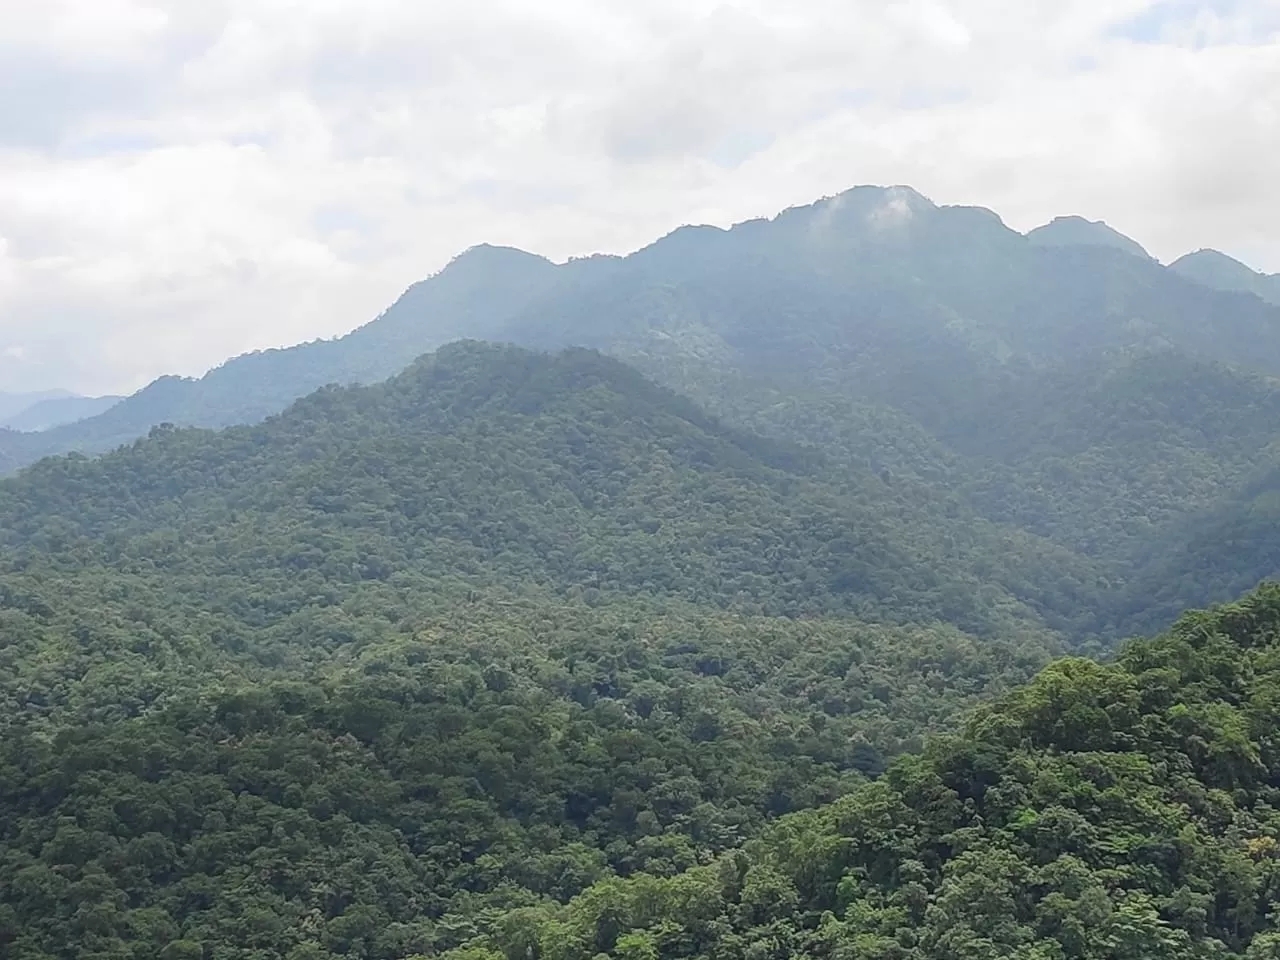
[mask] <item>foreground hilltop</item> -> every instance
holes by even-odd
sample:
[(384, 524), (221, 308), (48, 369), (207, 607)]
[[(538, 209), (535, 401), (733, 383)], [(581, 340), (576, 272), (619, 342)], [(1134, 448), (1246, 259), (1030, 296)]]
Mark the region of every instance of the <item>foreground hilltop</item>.
[(1024, 688), (972, 716), (961, 735), (933, 740), (921, 755), (902, 760), (881, 779), (822, 809), (788, 817), (741, 850), (673, 877), (644, 876), (601, 881), (564, 906), (545, 904), (518, 909), (492, 921), (476, 943), (447, 956), (480, 960), (526, 955), (587, 960), (602, 953), (619, 957), (813, 956), (959, 958), (980, 956), (1118, 958), (1270, 957), (1280, 944), (1273, 907), (1280, 898), (1280, 754), (1275, 750), (1276, 704), (1280, 694), (1280, 589), (1272, 585), (1234, 605), (1185, 616), (1167, 636), (1130, 645), (1113, 666), (1073, 658), (1055, 662)]
[(1167, 636), (1130, 645), (1114, 666), (1067, 658), (882, 773), (881, 749), (904, 746), (891, 733), (952, 722), (962, 689), (998, 694), (1010, 651), (918, 631), (706, 617), (604, 615), (579, 606), (474, 611), (428, 623), (410, 640), (364, 643), (321, 675), (180, 695), (143, 714), (66, 729), (17, 726), (0, 744), (0, 945), (17, 957), (228, 957), (557, 957), (879, 956), (1266, 957), (1280, 939), (1270, 908), (1280, 895), (1275, 748), (1280, 588), (1269, 587), (1231, 607), (1187, 616)]

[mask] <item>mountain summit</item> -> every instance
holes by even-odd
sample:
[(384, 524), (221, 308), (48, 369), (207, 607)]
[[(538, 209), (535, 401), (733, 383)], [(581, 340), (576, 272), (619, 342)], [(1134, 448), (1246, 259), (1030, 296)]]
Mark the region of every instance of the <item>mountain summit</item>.
[(1280, 274), (1267, 275), (1254, 270), (1243, 263), (1227, 255), (1213, 249), (1202, 249), (1179, 258), (1170, 265), (1171, 270), (1199, 283), (1219, 290), (1250, 293), (1273, 304), (1280, 305)]
[(1107, 247), (1120, 250), (1145, 259), (1153, 259), (1140, 244), (1101, 221), (1093, 221), (1077, 216), (1060, 216), (1047, 223), (1028, 232), (1025, 236), (1037, 245), (1052, 247), (1090, 246)]
[[(375, 383), (401, 370), (416, 357), (459, 338), (498, 340), (542, 348), (588, 345), (638, 365), (648, 374), (715, 407), (730, 384), (829, 383), (855, 377), (862, 394), (922, 411), (918, 388), (928, 382), (949, 395), (940, 411), (967, 404), (1008, 370), (1082, 356), (1158, 346), (1280, 373), (1280, 324), (1271, 308), (1242, 302), (1157, 265), (1137, 244), (1101, 223), (1063, 216), (1023, 237), (986, 209), (937, 205), (908, 186), (862, 187), (730, 228), (684, 227), (626, 257), (598, 256), (559, 264), (516, 249), (479, 244), (407, 291), (382, 315), (344, 337), (236, 357), (197, 380), (163, 378), (97, 416), (31, 436), (0, 433), (0, 461), (11, 469), (48, 454), (67, 451), (99, 452), (142, 435), (157, 423), (217, 427), (260, 420), (326, 383)], [(1100, 247), (1124, 250), (1132, 258), (1099, 257)]]

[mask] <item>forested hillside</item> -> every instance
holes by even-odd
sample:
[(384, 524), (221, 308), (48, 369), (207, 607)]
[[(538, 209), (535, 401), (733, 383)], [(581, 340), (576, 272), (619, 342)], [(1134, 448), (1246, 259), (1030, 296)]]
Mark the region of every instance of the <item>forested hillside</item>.
[(145, 591), (184, 597), (185, 616), (232, 618), (222, 629), (234, 636), (249, 628), (278, 630), (356, 598), (393, 623), (391, 611), (429, 606), (433, 597), (483, 592), (605, 601), (634, 595), (769, 616), (841, 613), (902, 622), (948, 622), (970, 631), (1042, 637), (1089, 597), (1091, 568), (1050, 543), (964, 515), (953, 503), (921, 501), (873, 475), (853, 475), (810, 450), (722, 427), (692, 404), (596, 352), (574, 350), (552, 357), (515, 348), (461, 343), (434, 354), (383, 385), (322, 390), (262, 425), (224, 431), (157, 429), (150, 438), (101, 459), (46, 460), (0, 488), (0, 542), (13, 583), (44, 600), (55, 609), (70, 589), (87, 591), (77, 609), (103, 611), (102, 577), (127, 577)]
[(1058, 640), (1025, 598), (1034, 553), (1001, 557), (989, 542), (956, 543), (904, 506), (902, 518), (856, 499), (862, 487), (809, 451), (729, 429), (617, 362), (583, 350), (551, 356), (468, 342), (444, 350), (378, 387), (325, 389), (264, 424), (218, 432), (165, 428), (108, 457), (47, 460), (0, 486), (0, 943), (14, 957), (398, 957), (461, 946), (493, 916), (517, 906), (567, 900), (606, 876), (675, 875), (739, 846), (775, 817), (842, 797), (974, 703), (1027, 679)]
[[(44, 454), (73, 449), (96, 452), (130, 441), (162, 422), (217, 427), (260, 420), (324, 384), (381, 381), (442, 344), (463, 337), (508, 341), (547, 350), (586, 345), (626, 361), (657, 382), (687, 396), (730, 426), (804, 445), (850, 470), (847, 491), (874, 509), (912, 513), (964, 540), (990, 540), (992, 522), (1017, 542), (1012, 553), (1037, 552), (1028, 577), (1041, 585), (1086, 581), (1109, 595), (1140, 594), (1181, 532), (1232, 509), (1249, 485), (1277, 464), (1274, 374), (1280, 373), (1280, 306), (1236, 291), (1268, 279), (1220, 256), (1200, 252), (1165, 269), (1128, 238), (1100, 223), (1064, 216), (1024, 237), (977, 207), (938, 207), (906, 187), (860, 189), (729, 229), (685, 227), (626, 258), (600, 256), (557, 264), (513, 249), (481, 246), (466, 252), (436, 276), (415, 285), (382, 316), (344, 338), (236, 358), (197, 381), (165, 377), (99, 416), (37, 434), (0, 433), (0, 470), (12, 470)], [(1225, 585), (1246, 586), (1280, 571), (1258, 551), (1222, 558), (1233, 567), (1203, 581), (1187, 570), (1153, 619), (1127, 599), (1116, 608), (1074, 606), (1069, 629), (1114, 634), (1155, 629), (1172, 610), (1234, 596)], [(1065, 610), (1048, 597), (1036, 612), (1061, 620)], [(1060, 565), (1052, 578), (1038, 573), (1046, 561)]]
[[(977, 447), (1000, 464), (1031, 456), (1044, 435), (1020, 424), (949, 447), (900, 411), (866, 402), (787, 403), (741, 421), (813, 417), (829, 448), (771, 438), (724, 422), (616, 360), (579, 347), (554, 354), (466, 341), (444, 348), (377, 386), (324, 388), (262, 423), (216, 431), (164, 426), (110, 455), (47, 459), (0, 484), (0, 955), (18, 960), (195, 960), (612, 957), (1266, 957), (1275, 944), (1267, 910), (1276, 896), (1274, 719), (1280, 588), (1268, 588), (1234, 607), (1185, 619), (1170, 636), (1129, 646), (1115, 666), (1052, 658), (1078, 642), (1105, 653), (1099, 623), (1156, 617), (1174, 597), (1112, 583), (1087, 544), (1061, 545), (1088, 525), (1069, 511), (1037, 533), (987, 519), (970, 504), (987, 496), (1020, 524), (1018, 492), (966, 488)], [(1271, 384), (1206, 362), (1194, 370), (1218, 391), (1186, 396), (1154, 361), (1136, 357), (1052, 408), (1060, 427), (1048, 438), (1071, 457), (1117, 456), (1180, 402), (1178, 443), (1230, 464), (1250, 445), (1240, 404), (1267, 415)], [(1146, 542), (1131, 532), (1104, 541), (1108, 551)]]
[[(167, 636), (164, 623), (141, 629), (131, 644), (118, 637), (89, 640), (76, 702), (56, 704), (57, 690), (34, 690), (0, 745), (0, 947), (22, 957), (198, 957), (203, 942), (223, 957), (306, 956), (400, 957), (464, 943), (494, 912), (574, 896), (600, 878), (644, 871), (667, 876), (695, 866), (755, 835), (768, 818), (840, 797), (975, 699), (1025, 677), (1039, 655), (938, 628), (865, 627), (843, 622), (812, 624), (697, 612), (661, 614), (636, 606), (480, 602), (447, 614), (415, 618), (413, 630), (382, 630), (335, 613), (281, 655), (282, 641), (230, 652)], [(152, 703), (122, 688), (138, 660), (156, 665)], [(237, 652), (269, 661), (255, 687), (241, 690)], [(114, 663), (112, 638), (128, 659)]]
[(920, 755), (899, 760), (883, 777), (828, 806), (784, 818), (746, 846), (674, 877), (646, 875), (600, 880), (566, 905), (540, 904), (493, 917), (474, 942), (447, 955), (462, 960), (511, 958), (690, 957), (1106, 958), (1274, 957), (1280, 942), (1274, 910), (1280, 898), (1280, 760), (1275, 737), (1280, 688), (1280, 589), (1273, 586), (1226, 608), (1185, 616), (1167, 636), (1134, 644), (1110, 667), (1075, 658), (1055, 662), (1026, 687), (975, 713), (959, 736), (934, 738)]

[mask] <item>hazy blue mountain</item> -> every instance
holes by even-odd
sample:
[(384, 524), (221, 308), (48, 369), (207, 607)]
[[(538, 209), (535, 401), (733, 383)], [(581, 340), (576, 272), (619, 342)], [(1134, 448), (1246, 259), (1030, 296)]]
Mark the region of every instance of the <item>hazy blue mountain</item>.
[[(597, 257), (558, 265), (518, 250), (481, 246), (464, 253), (437, 275), (412, 287), (380, 317), (345, 337), (235, 358), (198, 380), (164, 378), (100, 416), (54, 430), (15, 458), (60, 450), (102, 450), (141, 434), (158, 422), (213, 426), (258, 420), (322, 384), (382, 380), (427, 350), (463, 336), (505, 340), (537, 346), (592, 345), (639, 363), (647, 372), (676, 387), (777, 379), (811, 384), (856, 377), (865, 395), (905, 406), (918, 416), (935, 417), (1014, 369), (1107, 350), (1171, 346), (1206, 358), (1255, 365), (1280, 373), (1280, 324), (1273, 308), (1224, 297), (1151, 262), (1103, 245), (1048, 245), (1010, 230), (987, 209), (936, 206), (907, 187), (862, 188), (730, 229), (685, 227), (628, 257)], [(919, 397), (919, 387), (927, 379), (932, 397)]]
[(1206, 286), (1225, 291), (1251, 293), (1273, 304), (1280, 305), (1280, 274), (1267, 275), (1254, 270), (1243, 263), (1215, 250), (1203, 249), (1184, 256), (1172, 263), (1169, 269)]
[(122, 396), (110, 396), (90, 397), (67, 395), (42, 399), (4, 419), (1, 425), (12, 430), (32, 432), (45, 430), (51, 427), (72, 423), (104, 412), (122, 400)]
[(0, 391), (0, 425), (4, 424), (7, 420), (38, 403), (48, 400), (54, 400), (72, 398), (77, 395), (65, 390), (56, 389), (47, 391), (27, 392), (6, 392)]
[[(626, 257), (595, 257), (559, 264), (512, 249), (481, 246), (462, 254), (437, 275), (412, 287), (380, 317), (343, 338), (235, 358), (197, 381), (165, 377), (99, 416), (34, 435), (0, 434), (0, 467), (9, 469), (58, 450), (96, 451), (125, 442), (162, 422), (214, 426), (262, 420), (320, 384), (381, 381), (424, 352), (463, 336), (553, 350), (586, 345), (623, 360), (738, 427), (819, 447), (829, 457), (890, 483), (905, 502), (945, 504), (1027, 532), (1126, 578), (1143, 548), (1271, 463), (1276, 419), (1269, 376), (1280, 374), (1280, 307), (1215, 289), (1110, 243), (1046, 244), (1011, 230), (989, 209), (937, 206), (908, 187), (864, 187), (729, 229), (686, 226)], [(1226, 597), (1194, 593), (1178, 597), (1184, 607)]]
[(163, 423), (210, 427), (255, 422), (283, 409), (294, 400), (328, 383), (375, 383), (399, 371), (418, 356), (454, 339), (491, 335), (501, 324), (560, 275), (551, 261), (512, 249), (481, 245), (462, 254), (436, 276), (412, 286), (381, 316), (342, 338), (309, 342), (288, 348), (260, 351), (233, 358), (200, 378), (162, 377), (97, 416), (46, 431), (37, 439), (0, 435), (0, 465), (8, 452), (10, 464), (28, 463), (41, 456), (66, 451), (102, 452), (145, 434), (151, 427)]
[(1101, 246), (1120, 250), (1145, 259), (1152, 259), (1147, 251), (1136, 241), (1121, 233), (1102, 221), (1093, 221), (1077, 216), (1059, 216), (1048, 223), (1027, 232), (1028, 239), (1037, 245), (1055, 247), (1086, 246)]

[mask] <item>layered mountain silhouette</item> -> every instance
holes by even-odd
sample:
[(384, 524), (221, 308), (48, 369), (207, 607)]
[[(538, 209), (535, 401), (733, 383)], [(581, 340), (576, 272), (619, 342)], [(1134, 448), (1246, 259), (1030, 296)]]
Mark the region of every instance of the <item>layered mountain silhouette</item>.
[[(164, 378), (97, 417), (44, 432), (0, 434), (15, 468), (35, 450), (124, 444), (106, 454), (45, 457), (0, 483), (0, 955), (39, 958), (529, 958), (784, 957), (1267, 958), (1276, 954), (1279, 586), (1167, 624), (1186, 605), (1229, 597), (1280, 569), (1280, 379), (1275, 378), (1277, 309), (1253, 293), (1217, 289), (1134, 253), (1098, 225), (1060, 224), (1035, 239), (1010, 231), (988, 210), (936, 207), (910, 189), (863, 189), (729, 230), (687, 227), (632, 255), (555, 263), (516, 250), (476, 247), (349, 337), (235, 359), (200, 380)], [(1115, 647), (1137, 630), (1165, 635)]]
[[(627, 257), (599, 256), (559, 264), (515, 249), (479, 245), (409, 290), (380, 317), (342, 338), (237, 357), (198, 380), (163, 378), (97, 416), (37, 434), (0, 433), (0, 469), (13, 470), (43, 454), (72, 450), (94, 453), (127, 442), (161, 423), (215, 427), (259, 421), (326, 383), (378, 383), (446, 342), (468, 337), (548, 350), (587, 346), (620, 359), (736, 428), (805, 444), (859, 477), (871, 477), (918, 521), (950, 510), (1030, 538), (1073, 568), (1118, 587), (1137, 575), (1159, 543), (1275, 465), (1275, 375), (1280, 374), (1280, 307), (1210, 282), (1187, 265), (1166, 269), (1105, 224), (1064, 217), (1023, 236), (982, 208), (937, 206), (908, 187), (864, 187), (729, 229), (686, 226)], [(1175, 599), (1185, 607), (1218, 598), (1219, 588), (1207, 584)], [(1153, 626), (1137, 620), (1099, 613), (1105, 632)], [(1276, 572), (1242, 558), (1232, 583)]]
[(17, 414), (35, 404), (47, 399), (55, 399), (73, 396), (69, 391), (54, 390), (37, 392), (0, 392), (0, 419), (6, 419)]
[(51, 396), (39, 395), (40, 399), (23, 406), (4, 418), (3, 426), (11, 430), (25, 432), (38, 432), (57, 426), (71, 423), (101, 414), (125, 398), (117, 396), (88, 397), (68, 394), (64, 395), (55, 394)]
[(843, 372), (852, 356), (868, 391), (899, 397), (894, 384), (928, 372), (966, 389), (1012, 370), (1103, 351), (1169, 346), (1201, 356), (1280, 372), (1280, 330), (1272, 308), (1230, 299), (1142, 257), (1116, 257), (1142, 250), (1102, 224), (1066, 217), (1022, 237), (985, 209), (936, 206), (908, 188), (864, 188), (732, 228), (685, 227), (627, 258), (597, 257), (558, 265), (522, 251), (484, 246), (467, 251), (436, 276), (413, 286), (380, 317), (343, 338), (239, 356), (197, 380), (162, 378), (107, 412), (29, 440), (4, 438), (13, 463), (64, 450), (102, 451), (141, 434), (158, 422), (216, 427), (263, 418), (324, 383), (375, 382), (397, 372), (419, 355), (458, 337), (505, 340), (535, 346), (591, 345), (634, 361), (678, 388), (690, 379), (766, 375), (812, 379), (812, 363)]

